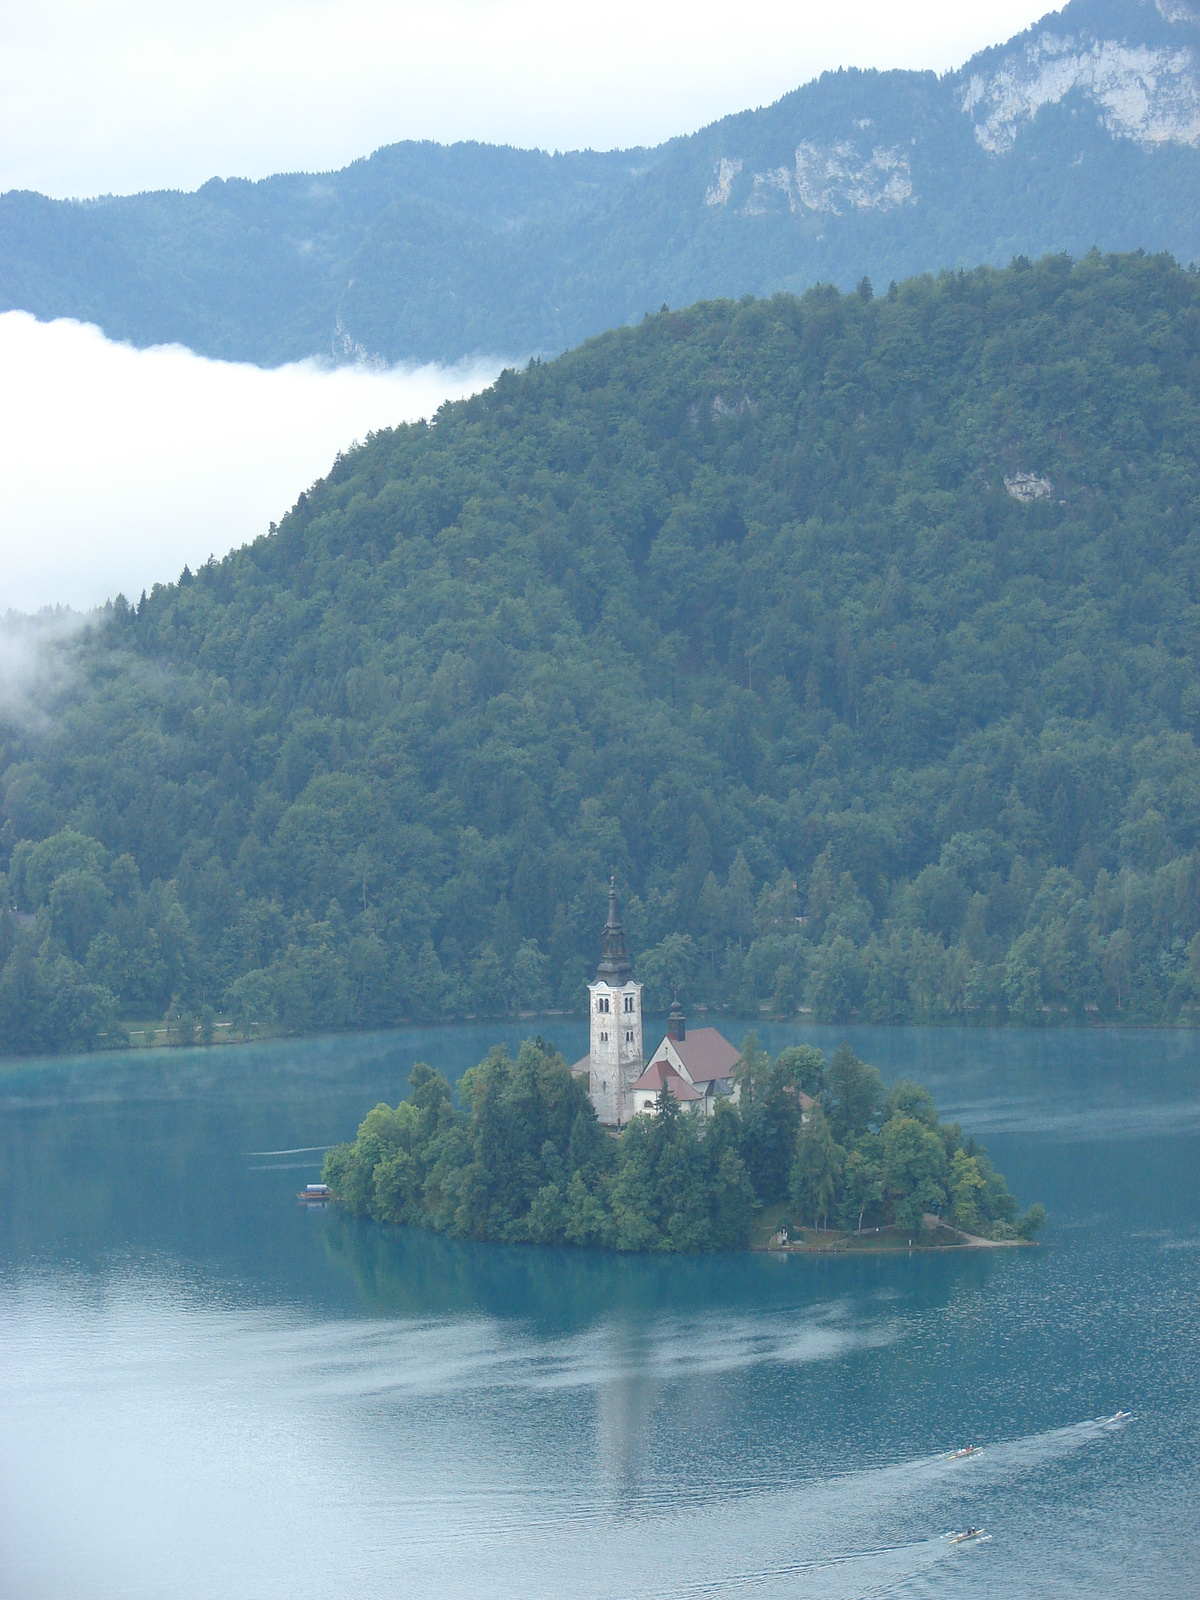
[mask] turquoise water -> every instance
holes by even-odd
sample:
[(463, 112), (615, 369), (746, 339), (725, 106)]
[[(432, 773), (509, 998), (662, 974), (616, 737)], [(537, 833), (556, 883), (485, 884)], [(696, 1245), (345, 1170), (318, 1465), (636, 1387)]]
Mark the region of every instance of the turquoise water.
[[(1180, 1034), (877, 1031), (849, 1035), (889, 1080), (914, 1075), (987, 1146), (1023, 1203), (1040, 1197), (1052, 1214), (1041, 1250), (842, 1260), (755, 1256), (658, 1260), (458, 1244), (414, 1231), (384, 1230), (295, 1202), (329, 1142), (348, 1136), (371, 1103), (401, 1096), (411, 1062), (425, 1057), (456, 1077), (501, 1032), (516, 1041), (529, 1024), (0, 1066), (0, 1591), (6, 1600), (385, 1595), (545, 1600), (626, 1596), (1195, 1596), (1200, 1589), (1200, 1039)], [(587, 1047), (580, 1024), (542, 1026), (572, 1060)], [(762, 1027), (772, 1049), (799, 1036), (832, 1047), (842, 1034)], [(941, 1535), (972, 1523), (989, 1530), (985, 1543), (952, 1549)], [(958, 1463), (945, 1454), (971, 1441), (983, 1452)]]

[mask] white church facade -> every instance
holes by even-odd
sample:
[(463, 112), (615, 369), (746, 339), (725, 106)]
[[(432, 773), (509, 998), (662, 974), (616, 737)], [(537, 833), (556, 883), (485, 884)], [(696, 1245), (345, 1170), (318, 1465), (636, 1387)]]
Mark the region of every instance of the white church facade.
[(610, 885), (608, 920), (603, 930), (601, 957), (594, 980), (589, 986), (590, 1053), (571, 1069), (577, 1076), (588, 1075), (590, 1097), (600, 1123), (613, 1129), (625, 1126), (637, 1114), (655, 1111), (658, 1096), (664, 1085), (686, 1111), (710, 1117), (719, 1098), (738, 1099), (740, 1091), (733, 1072), (740, 1053), (714, 1028), (702, 1028), (689, 1034), (677, 999), (673, 1006), (666, 1035), (647, 1064), (643, 1054), (642, 985), (635, 980), (618, 914), (615, 881)]

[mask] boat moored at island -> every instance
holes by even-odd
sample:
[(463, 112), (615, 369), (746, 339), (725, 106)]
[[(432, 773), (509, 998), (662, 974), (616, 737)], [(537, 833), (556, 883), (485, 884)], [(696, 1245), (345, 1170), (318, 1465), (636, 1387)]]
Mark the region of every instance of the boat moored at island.
[(304, 1189), (297, 1194), (298, 1201), (313, 1204), (326, 1205), (332, 1202), (334, 1197), (328, 1185), (324, 1182), (307, 1184)]

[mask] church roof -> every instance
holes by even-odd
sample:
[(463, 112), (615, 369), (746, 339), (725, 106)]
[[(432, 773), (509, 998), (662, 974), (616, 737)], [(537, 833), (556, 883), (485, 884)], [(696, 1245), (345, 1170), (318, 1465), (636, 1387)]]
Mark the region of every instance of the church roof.
[(701, 1094), (683, 1079), (667, 1061), (654, 1061), (646, 1069), (635, 1083), (632, 1089), (659, 1092), (665, 1084), (675, 1099), (681, 1102), (689, 1102), (702, 1098)]
[(731, 1077), (741, 1053), (713, 1027), (689, 1030), (685, 1039), (669, 1041), (695, 1084)]
[(602, 952), (596, 975), (596, 982), (605, 982), (611, 987), (622, 987), (631, 980), (633, 969), (626, 948), (623, 928), (617, 916), (617, 896), (614, 877), (610, 882), (609, 911), (608, 920), (602, 932)]

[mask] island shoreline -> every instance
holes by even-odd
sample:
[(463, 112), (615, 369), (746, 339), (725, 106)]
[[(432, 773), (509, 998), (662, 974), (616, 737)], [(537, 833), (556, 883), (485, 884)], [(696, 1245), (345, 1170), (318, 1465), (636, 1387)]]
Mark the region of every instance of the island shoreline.
[[(908, 1242), (864, 1242), (868, 1236), (837, 1232), (828, 1242), (811, 1238), (754, 1244), (748, 1247), (752, 1252), (780, 1255), (893, 1255), (919, 1252), (929, 1254), (957, 1251), (1004, 1249), (1037, 1245), (1037, 1240), (1016, 1238), (990, 1239), (954, 1228), (939, 1221), (937, 1227), (928, 1227)], [(898, 1240), (904, 1237), (895, 1230), (878, 1228), (867, 1231), (872, 1235), (887, 1233)], [(940, 1242), (937, 1234), (950, 1234), (954, 1237)]]

